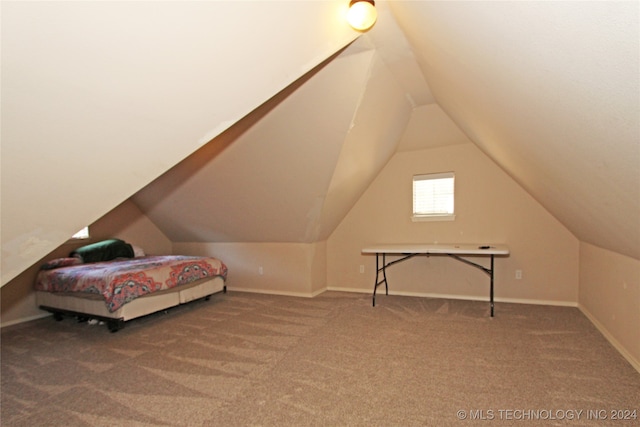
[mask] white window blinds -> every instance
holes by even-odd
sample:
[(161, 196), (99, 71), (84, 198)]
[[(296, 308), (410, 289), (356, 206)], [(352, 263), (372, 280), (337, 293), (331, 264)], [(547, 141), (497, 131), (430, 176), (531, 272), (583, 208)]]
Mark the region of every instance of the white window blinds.
[(420, 175), (413, 176), (413, 218), (436, 218), (449, 217), (453, 220), (454, 210), (454, 172)]

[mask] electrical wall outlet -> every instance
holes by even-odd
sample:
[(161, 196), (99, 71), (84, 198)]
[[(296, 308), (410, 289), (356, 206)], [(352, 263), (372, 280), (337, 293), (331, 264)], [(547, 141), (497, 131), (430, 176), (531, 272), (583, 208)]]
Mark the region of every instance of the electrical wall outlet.
[(523, 270), (517, 269), (515, 272), (515, 279), (519, 279), (518, 280), (522, 279), (523, 272), (521, 271)]
[(263, 275), (264, 271), (262, 266), (259, 266), (258, 271), (259, 275)]
[(365, 269), (365, 266), (364, 265), (360, 265), (359, 267), (359, 271), (361, 274), (364, 273)]

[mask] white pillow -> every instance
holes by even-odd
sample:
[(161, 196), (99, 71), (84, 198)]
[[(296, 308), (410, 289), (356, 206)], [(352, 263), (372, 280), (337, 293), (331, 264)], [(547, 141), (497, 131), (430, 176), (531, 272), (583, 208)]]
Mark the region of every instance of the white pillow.
[(134, 257), (144, 257), (145, 255), (145, 253), (143, 249), (142, 248), (135, 245), (131, 245), (133, 249), (134, 253)]

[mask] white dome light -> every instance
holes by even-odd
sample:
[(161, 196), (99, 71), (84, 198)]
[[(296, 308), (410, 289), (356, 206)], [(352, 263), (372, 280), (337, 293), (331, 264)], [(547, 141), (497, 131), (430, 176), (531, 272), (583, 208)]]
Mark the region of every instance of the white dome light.
[(355, 29), (359, 31), (366, 31), (372, 27), (375, 23), (377, 18), (377, 11), (373, 0), (351, 0), (348, 12), (347, 13), (347, 19), (350, 25)]

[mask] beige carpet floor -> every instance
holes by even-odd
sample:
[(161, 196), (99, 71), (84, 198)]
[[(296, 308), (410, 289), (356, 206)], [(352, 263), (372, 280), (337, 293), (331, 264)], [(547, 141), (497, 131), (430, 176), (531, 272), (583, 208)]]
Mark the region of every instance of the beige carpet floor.
[(615, 350), (577, 308), (496, 303), (496, 316), (490, 319), (488, 303), (439, 299), (379, 296), (374, 309), (369, 295), (329, 292), (312, 299), (230, 292), (130, 322), (121, 332), (110, 333), (106, 326), (83, 324), (70, 317), (56, 323), (51, 317), (2, 329), (1, 340), (1, 426), (371, 426), (528, 425), (617, 426), (640, 425), (640, 374)]

